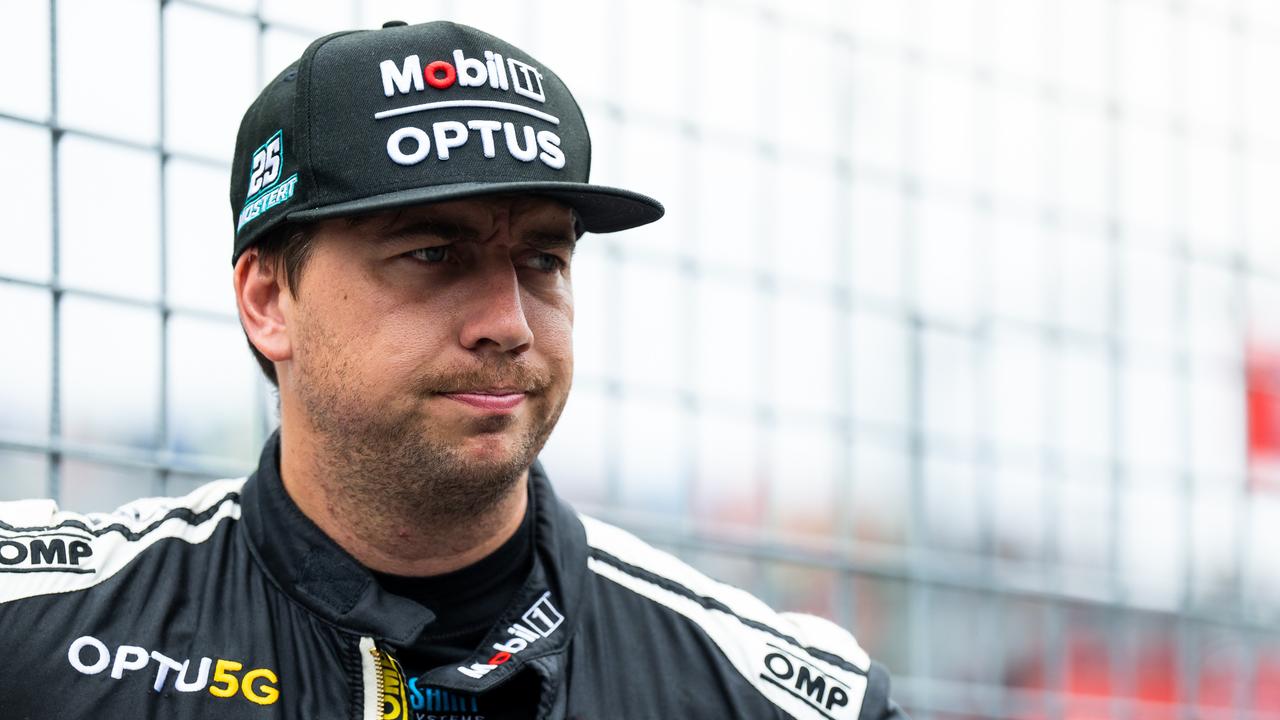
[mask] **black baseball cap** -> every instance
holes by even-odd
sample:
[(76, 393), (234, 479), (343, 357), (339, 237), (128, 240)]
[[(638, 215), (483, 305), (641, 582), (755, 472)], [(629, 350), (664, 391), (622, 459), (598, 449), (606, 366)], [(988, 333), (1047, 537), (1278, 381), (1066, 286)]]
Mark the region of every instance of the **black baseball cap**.
[(477, 29), (445, 21), (414, 25), (392, 22), (380, 29), (339, 32), (316, 40), (263, 90), (244, 115), (237, 136), (229, 195), (235, 226), (234, 259), (279, 224), (370, 213), (409, 205), (494, 194), (537, 194), (561, 201), (575, 210), (582, 231), (606, 233), (644, 225), (663, 217), (663, 205), (646, 195), (589, 183), (591, 148), (586, 122), (572, 94), (555, 73), (519, 48)]

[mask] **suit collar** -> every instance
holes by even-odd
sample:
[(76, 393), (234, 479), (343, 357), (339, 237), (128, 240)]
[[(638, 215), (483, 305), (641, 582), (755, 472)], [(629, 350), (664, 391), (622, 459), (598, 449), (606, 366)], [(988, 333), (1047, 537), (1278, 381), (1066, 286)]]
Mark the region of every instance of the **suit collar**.
[[(323, 619), (338, 626), (400, 648), (413, 646), (436, 616), (417, 602), (383, 591), (371, 573), (306, 517), (285, 491), (279, 472), (280, 430), (275, 431), (264, 444), (258, 468), (245, 484), (242, 500), (243, 520), (252, 550), (282, 590)], [(585, 579), (587, 550), (585, 532), (574, 511), (556, 497), (540, 464), (536, 460), (530, 470), (531, 511), (534, 515), (534, 563), (529, 578), (487, 636), (479, 651), (457, 668), (438, 668), (427, 675), (430, 683), (471, 692), (483, 692), (515, 674), (529, 662), (562, 653), (574, 631)], [(536, 664), (543, 671), (564, 663), (544, 662)]]

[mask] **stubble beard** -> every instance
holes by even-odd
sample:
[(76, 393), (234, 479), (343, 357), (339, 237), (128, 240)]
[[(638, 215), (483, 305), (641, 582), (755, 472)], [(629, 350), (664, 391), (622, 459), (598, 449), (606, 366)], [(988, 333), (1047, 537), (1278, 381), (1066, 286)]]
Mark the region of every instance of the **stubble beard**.
[[(295, 362), (296, 391), (317, 439), (316, 462), (332, 513), (354, 526), (379, 534), (400, 532), (402, 528), (427, 523), (443, 528), (481, 521), (509, 495), (546, 442), (567, 400), (567, 388), (559, 398), (549, 397), (550, 377), (520, 364), (484, 365), (427, 379), (432, 388), (406, 387), (412, 401), (391, 408), (370, 403), (368, 398), (378, 396), (359, 385), (353, 359), (328, 338), (314, 338), (309, 362)], [(459, 448), (444, 441), (441, 425), (424, 413), (423, 404), (429, 394), (443, 390), (513, 383), (520, 387), (537, 387), (536, 397), (551, 400), (552, 406), (515, 439), (514, 447), (491, 461), (478, 461), (465, 457)], [(469, 421), (468, 434), (504, 432), (517, 421), (512, 416), (492, 416)], [(527, 399), (528, 412), (544, 405)]]

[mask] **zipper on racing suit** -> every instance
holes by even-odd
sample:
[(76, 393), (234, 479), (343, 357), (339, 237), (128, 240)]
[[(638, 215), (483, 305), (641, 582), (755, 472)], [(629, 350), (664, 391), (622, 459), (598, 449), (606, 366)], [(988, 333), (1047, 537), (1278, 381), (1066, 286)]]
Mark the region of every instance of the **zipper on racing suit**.
[(403, 672), (398, 662), (390, 652), (378, 648), (372, 637), (361, 637), (359, 644), (362, 672), (363, 706), (361, 720), (407, 720), (410, 716), (406, 685)]

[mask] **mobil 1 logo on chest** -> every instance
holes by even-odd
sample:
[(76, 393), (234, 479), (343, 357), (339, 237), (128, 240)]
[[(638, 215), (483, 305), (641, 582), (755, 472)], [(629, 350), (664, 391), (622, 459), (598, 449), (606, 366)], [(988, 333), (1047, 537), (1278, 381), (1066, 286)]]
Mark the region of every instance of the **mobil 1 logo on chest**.
[(551, 594), (549, 590), (540, 596), (538, 600), (523, 613), (521, 621), (513, 623), (506, 629), (510, 636), (504, 641), (493, 643), (492, 648), (495, 652), (485, 660), (473, 663), (469, 666), (458, 666), (457, 671), (470, 678), (478, 679), (510, 661), (531, 645), (550, 637), (559, 629), (565, 620), (564, 616), (551, 601)]

